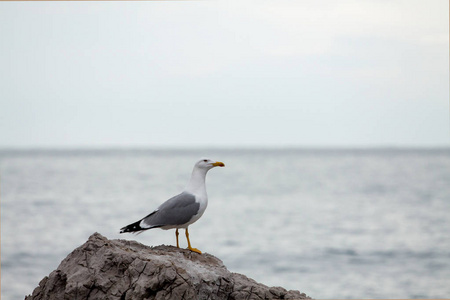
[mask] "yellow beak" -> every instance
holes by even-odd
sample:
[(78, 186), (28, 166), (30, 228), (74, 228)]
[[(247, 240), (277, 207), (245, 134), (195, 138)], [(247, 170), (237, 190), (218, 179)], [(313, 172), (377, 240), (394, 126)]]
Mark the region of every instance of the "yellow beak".
[(215, 166), (224, 167), (225, 166), (223, 162), (216, 162), (211, 165)]

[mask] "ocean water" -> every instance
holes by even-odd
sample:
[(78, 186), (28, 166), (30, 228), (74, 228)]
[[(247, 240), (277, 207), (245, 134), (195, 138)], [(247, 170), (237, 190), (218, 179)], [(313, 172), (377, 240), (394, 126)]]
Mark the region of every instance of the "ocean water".
[[(231, 271), (242, 273), (266, 285), (297, 289), (315, 298), (450, 298), (450, 149), (415, 150), (411, 149), (337, 150), (292, 149), (280, 150), (214, 150), (58, 150), (0, 151), (1, 233), (1, 299), (22, 299), (76, 247), (84, 243), (92, 233), (98, 232), (111, 239), (133, 239), (148, 245), (175, 244), (174, 230), (151, 230), (140, 235), (118, 234), (119, 228), (144, 216), (170, 197), (180, 192), (188, 180), (195, 161), (203, 155), (224, 162), (227, 167), (211, 169), (207, 177), (209, 204), (204, 216), (189, 228), (193, 246), (219, 257)], [(184, 236), (180, 235), (181, 246), (186, 247)]]

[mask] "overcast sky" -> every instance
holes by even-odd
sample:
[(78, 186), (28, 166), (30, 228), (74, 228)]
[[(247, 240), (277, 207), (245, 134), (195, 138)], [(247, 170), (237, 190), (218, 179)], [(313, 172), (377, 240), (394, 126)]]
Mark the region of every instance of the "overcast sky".
[(233, 1), (63, 2), (0, 2), (0, 147), (152, 147), (211, 147), (294, 146), (323, 147), (412, 146), (450, 146), (449, 95), (449, 5), (447, 0), (424, 0), (284, 1)]

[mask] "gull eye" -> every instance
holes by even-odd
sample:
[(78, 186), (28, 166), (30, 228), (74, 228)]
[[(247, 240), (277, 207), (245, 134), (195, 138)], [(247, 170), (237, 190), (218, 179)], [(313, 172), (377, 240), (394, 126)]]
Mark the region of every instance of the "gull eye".
[(202, 160), (205, 162), (207, 162), (207, 159)]

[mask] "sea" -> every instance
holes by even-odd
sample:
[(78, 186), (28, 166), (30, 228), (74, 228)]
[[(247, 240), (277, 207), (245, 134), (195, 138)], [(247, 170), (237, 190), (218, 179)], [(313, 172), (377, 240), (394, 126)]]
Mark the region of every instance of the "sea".
[[(1, 297), (8, 300), (22, 299), (34, 289), (42, 278), (52, 272), (73, 249), (81, 245), (96, 231), (110, 239), (136, 240), (147, 245), (175, 245), (174, 230), (153, 229), (139, 235), (119, 234), (119, 229), (145, 216), (170, 197), (181, 192), (189, 179), (194, 164), (201, 156), (224, 162), (226, 167), (210, 169), (207, 178), (209, 204), (202, 218), (189, 227), (192, 246), (218, 257), (230, 271), (244, 274), (263, 284), (298, 290), (318, 299), (429, 298), (450, 298), (450, 148), (428, 149), (381, 148), (373, 149), (231, 149), (40, 149), (0, 150), (1, 240)], [(181, 233), (180, 245), (186, 247), (186, 241)]]

